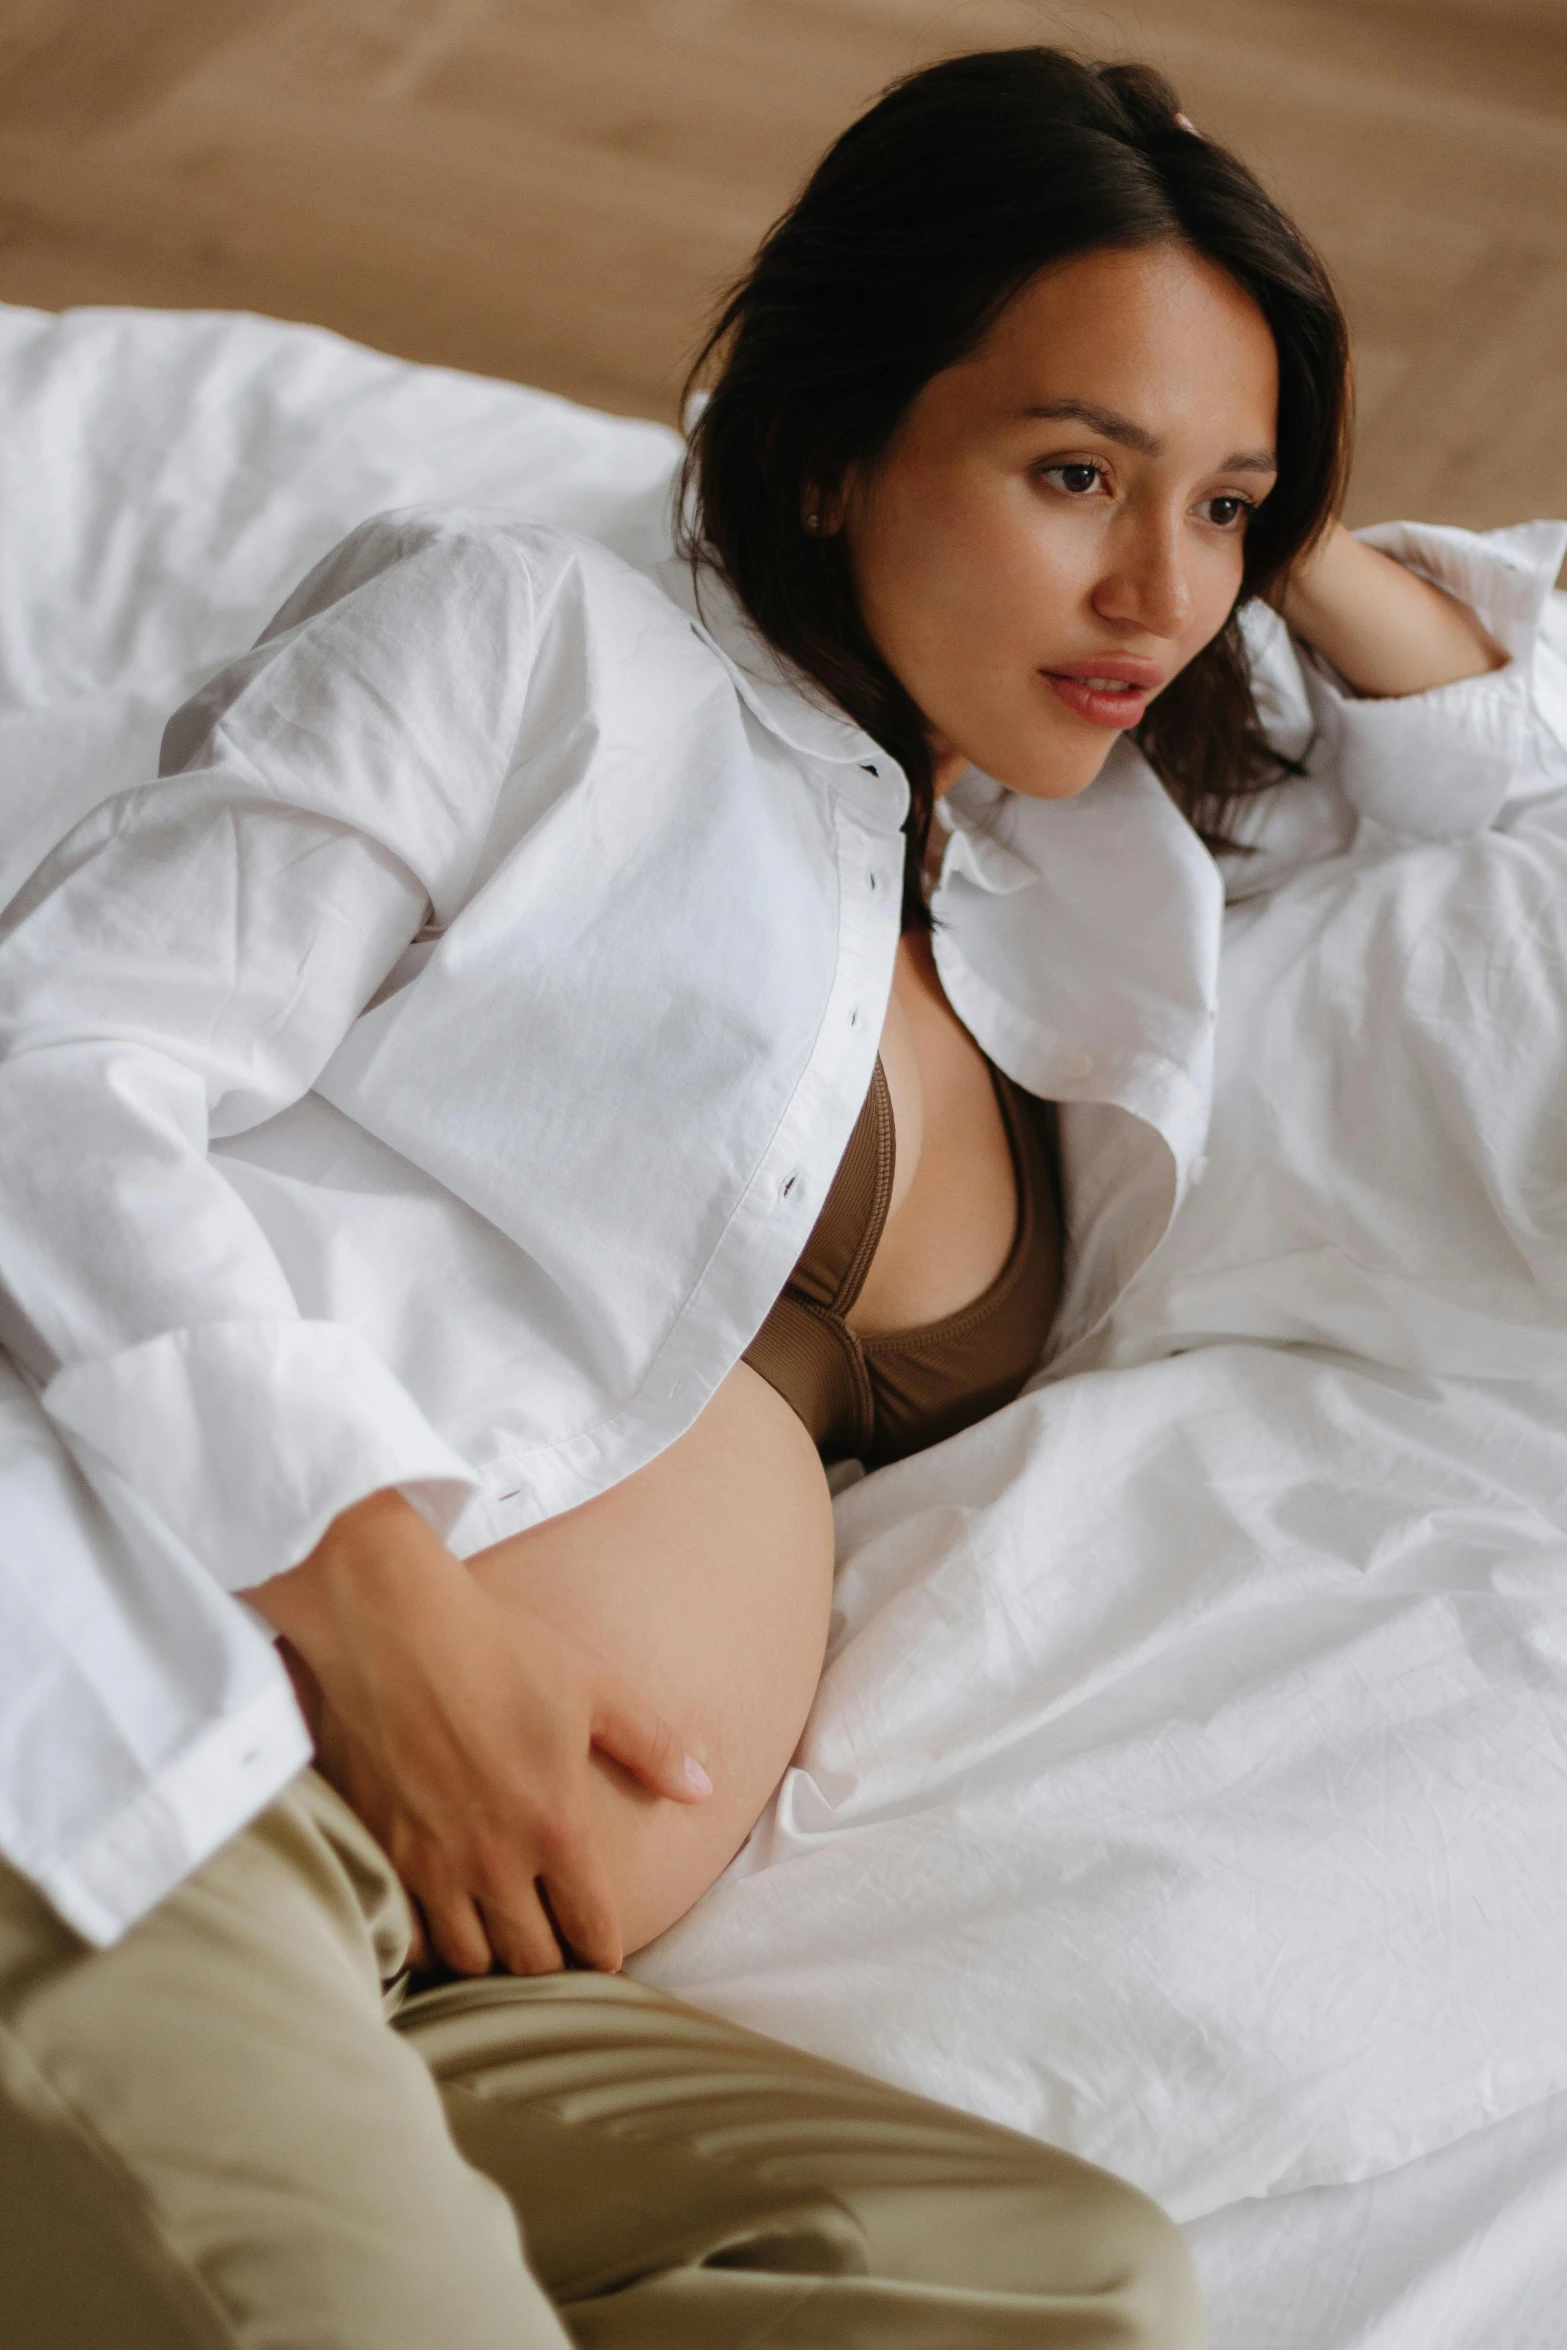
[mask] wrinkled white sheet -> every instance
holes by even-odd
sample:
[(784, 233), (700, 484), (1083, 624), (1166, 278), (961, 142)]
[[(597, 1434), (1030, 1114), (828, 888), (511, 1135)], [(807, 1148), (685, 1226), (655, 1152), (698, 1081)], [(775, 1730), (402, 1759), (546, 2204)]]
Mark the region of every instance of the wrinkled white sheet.
[(1320, 2188), (1229, 2206), (1185, 2230), (1203, 2276), (1210, 2315), (1210, 2350), (1562, 2350), (1567, 2334), (1567, 2098), (1557, 2096), (1411, 2164), (1354, 2186)]
[(1058, 2141), (1138, 2180), (1184, 2218), (1231, 2200), (1382, 2171), (1567, 2085), (1567, 2030), (1559, 1958), (1567, 1928), (1563, 1466), (1567, 1395), (1386, 1376), (1304, 1351), (1233, 1344), (1049, 1386), (962, 1438), (853, 1487), (838, 1503), (843, 1557), (835, 1654), (795, 1769), (730, 1877), (634, 1971), (725, 2014)]
[[(1544, 807), (1481, 843), (1324, 867), (1235, 919), (1211, 1171), (1118, 1318), (1105, 1366), (1029, 1395), (988, 1425), (846, 1492), (834, 1659), (798, 1766), (736, 1868), (643, 1970), (733, 2014), (1054, 2136), (1130, 2171), (1187, 2215), (1213, 2300), (1215, 2350), (1555, 2350), (1567, 2336), (1567, 2007), (1558, 1990), (1567, 1906), (1563, 1568), (1567, 1537), (1567, 1352), (1556, 1384), (1567, 1185), (1561, 955), (1566, 847)], [(196, 679), (248, 639), (296, 575), (363, 513), (419, 498), (492, 500), (597, 530), (639, 561), (660, 551), (673, 437), (508, 387), (398, 365), (321, 335), (249, 318), (0, 312), (0, 898), (93, 799), (146, 773), (162, 717)], [(1328, 1062), (1297, 1053), (1306, 1001), (1335, 1016)], [(1416, 980), (1418, 1082), (1410, 1081), (1400, 971)], [(1342, 1149), (1292, 1160), (1331, 1107)], [(1237, 1180), (1262, 1142), (1275, 1156), (1263, 1198)], [(1463, 1348), (1478, 1312), (1487, 1332), (1486, 1385)], [(1353, 1360), (1371, 1329), (1391, 1370)], [(1486, 1295), (1452, 1291), (1480, 1262)]]

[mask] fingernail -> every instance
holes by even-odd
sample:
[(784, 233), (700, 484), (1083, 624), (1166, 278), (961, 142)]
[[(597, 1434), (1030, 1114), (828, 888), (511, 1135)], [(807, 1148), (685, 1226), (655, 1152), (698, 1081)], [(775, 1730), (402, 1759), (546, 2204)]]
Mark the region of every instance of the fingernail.
[(712, 1793), (712, 1782), (707, 1772), (695, 1757), (687, 1755), (684, 1762), (684, 1773), (687, 1784), (694, 1793), (704, 1797)]

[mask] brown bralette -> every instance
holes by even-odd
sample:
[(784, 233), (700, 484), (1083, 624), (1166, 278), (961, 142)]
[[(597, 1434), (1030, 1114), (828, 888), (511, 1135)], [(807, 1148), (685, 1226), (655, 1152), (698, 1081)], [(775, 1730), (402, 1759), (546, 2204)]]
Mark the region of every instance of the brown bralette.
[(921, 1327), (867, 1336), (851, 1330), (845, 1319), (861, 1289), (888, 1217), (896, 1138), (889, 1090), (879, 1056), (867, 1099), (812, 1233), (783, 1291), (744, 1358), (796, 1411), (827, 1462), (852, 1457), (876, 1467), (931, 1445), (1011, 1401), (1039, 1364), (1060, 1294), (1062, 1237), (1053, 1106), (1028, 1095), (989, 1063), (1012, 1154), (1018, 1209), (1012, 1248), (998, 1277), (978, 1298), (949, 1316)]

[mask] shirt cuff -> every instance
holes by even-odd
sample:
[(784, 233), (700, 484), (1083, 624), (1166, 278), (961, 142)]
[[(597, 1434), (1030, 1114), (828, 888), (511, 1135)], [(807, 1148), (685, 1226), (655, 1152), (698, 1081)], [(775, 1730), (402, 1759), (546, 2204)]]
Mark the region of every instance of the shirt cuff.
[(1356, 535), (1466, 603), (1509, 657), (1506, 667), (1417, 694), (1379, 699), (1355, 697), (1321, 660), (1307, 652), (1303, 667), (1312, 708), (1344, 792), (1358, 814), (1396, 832), (1432, 841), (1467, 836), (1491, 825), (1516, 782), (1531, 778), (1539, 762), (1543, 723), (1536, 705), (1534, 666), (1540, 627), (1567, 544), (1567, 523), (1536, 522), (1483, 534), (1442, 526), (1395, 522), (1364, 529)]
[(441, 1533), (448, 1529), (479, 1482), (473, 1470), (437, 1431), (365, 1338), (339, 1322), (247, 1320), (191, 1325), (108, 1357), (66, 1367), (43, 1389), (41, 1405), (111, 1515), (123, 1518), (128, 1505), (150, 1514), (231, 1593), (265, 1581), (305, 1559), (341, 1510), (376, 1490), (399, 1487)]
[(94, 1946), (107, 1948), (278, 1796), (311, 1760), (311, 1741), (289, 1689), (281, 1685), (264, 1689), (238, 1712), (215, 1722), (72, 1852), (37, 1869), (33, 1880), (59, 1916)]

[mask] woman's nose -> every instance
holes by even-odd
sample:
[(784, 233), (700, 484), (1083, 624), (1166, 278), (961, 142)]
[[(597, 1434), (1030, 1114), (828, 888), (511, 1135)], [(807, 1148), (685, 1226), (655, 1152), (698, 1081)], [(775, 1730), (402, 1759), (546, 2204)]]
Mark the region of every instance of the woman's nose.
[(1112, 560), (1093, 594), (1094, 609), (1103, 618), (1133, 624), (1163, 639), (1177, 637), (1193, 616), (1194, 602), (1183, 560), (1178, 528), (1149, 522), (1114, 549)]

